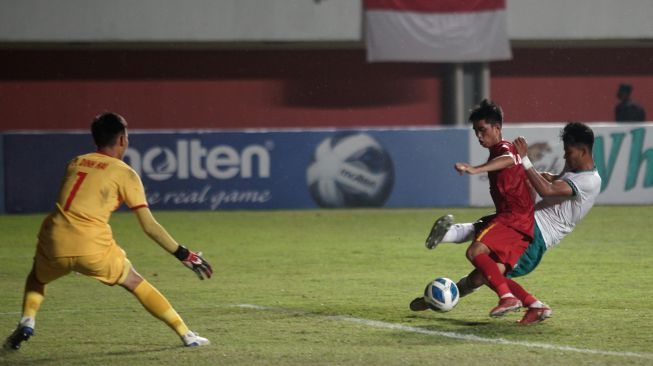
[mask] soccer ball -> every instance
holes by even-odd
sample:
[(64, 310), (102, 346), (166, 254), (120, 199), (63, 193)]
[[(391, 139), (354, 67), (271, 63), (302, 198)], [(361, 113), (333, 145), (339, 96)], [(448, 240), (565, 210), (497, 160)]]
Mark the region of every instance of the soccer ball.
[(448, 278), (441, 277), (434, 280), (426, 286), (424, 293), (424, 298), (429, 308), (435, 311), (442, 312), (447, 312), (453, 309), (459, 301), (459, 293), (456, 284)]
[(394, 181), (394, 168), (390, 156), (376, 140), (366, 133), (354, 132), (347, 132), (328, 137), (319, 144), (314, 153), (313, 158), (307, 169), (307, 182), (311, 196), (320, 207), (381, 207), (390, 195)]

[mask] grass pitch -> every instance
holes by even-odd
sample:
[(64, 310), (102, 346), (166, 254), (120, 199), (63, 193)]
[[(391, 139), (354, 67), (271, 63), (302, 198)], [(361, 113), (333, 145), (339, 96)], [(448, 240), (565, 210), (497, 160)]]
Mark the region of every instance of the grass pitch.
[[(131, 213), (117, 213), (112, 220), (113, 232), (137, 270), (165, 294), (191, 328), (214, 342), (210, 347), (186, 350), (171, 330), (148, 314), (128, 291), (108, 287), (82, 276), (70, 275), (51, 284), (37, 321), (36, 335), (19, 351), (0, 353), (0, 365), (176, 365), (180, 364), (261, 365), (564, 365), (653, 365), (653, 285), (653, 258), (650, 240), (653, 206), (603, 206), (594, 208), (577, 229), (547, 255), (536, 271), (518, 281), (553, 308), (553, 317), (542, 324), (526, 327), (515, 325), (521, 314), (493, 320), (486, 315), (496, 303), (496, 295), (484, 288), (462, 300), (451, 313), (410, 312), (407, 305), (433, 277), (446, 276), (456, 280), (473, 269), (464, 256), (466, 245), (442, 245), (430, 252), (422, 245), (434, 218), (451, 211), (458, 222), (471, 221), (490, 212), (486, 209), (344, 210), (241, 212), (155, 212), (156, 217), (176, 239), (195, 250), (202, 250), (215, 269), (215, 278), (203, 282), (145, 237)], [(0, 216), (0, 328), (3, 338), (12, 331), (20, 315), (23, 283), (30, 268), (36, 234), (43, 215)]]

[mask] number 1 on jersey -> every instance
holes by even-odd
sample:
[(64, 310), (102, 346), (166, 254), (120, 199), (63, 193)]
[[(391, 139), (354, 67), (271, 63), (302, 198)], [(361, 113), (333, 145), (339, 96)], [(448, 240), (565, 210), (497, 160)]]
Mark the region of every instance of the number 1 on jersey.
[(78, 190), (88, 173), (84, 172), (77, 172), (77, 178), (73, 186), (64, 206), (64, 211), (68, 211), (69, 208)]

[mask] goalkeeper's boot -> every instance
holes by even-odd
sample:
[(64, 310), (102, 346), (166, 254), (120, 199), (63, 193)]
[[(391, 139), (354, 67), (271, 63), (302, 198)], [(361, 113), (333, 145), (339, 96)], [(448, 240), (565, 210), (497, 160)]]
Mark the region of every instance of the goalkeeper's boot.
[(452, 214), (447, 214), (437, 219), (433, 225), (428, 237), (426, 240), (425, 245), (428, 249), (434, 249), (442, 240), (445, 235), (449, 229), (453, 224), (454, 218)]
[(186, 347), (195, 347), (209, 345), (210, 341), (206, 338), (202, 337), (195, 333), (189, 330), (186, 334), (181, 337), (183, 342)]
[(21, 343), (28, 340), (32, 336), (34, 335), (34, 330), (32, 327), (21, 325), (19, 324), (15, 330), (6, 340), (3, 346), (6, 349), (18, 350), (21, 346)]
[(416, 298), (410, 302), (409, 307), (411, 311), (424, 311), (428, 309), (428, 306), (424, 298), (425, 297), (418, 297)]
[(518, 311), (522, 306), (522, 302), (515, 297), (511, 296), (505, 297), (500, 299), (499, 303), (496, 307), (492, 309), (490, 313), (490, 317), (503, 317), (506, 313), (511, 312)]
[(539, 307), (529, 307), (522, 319), (518, 323), (522, 325), (529, 325), (539, 323), (552, 316), (552, 311), (548, 305), (542, 303), (543, 306)]

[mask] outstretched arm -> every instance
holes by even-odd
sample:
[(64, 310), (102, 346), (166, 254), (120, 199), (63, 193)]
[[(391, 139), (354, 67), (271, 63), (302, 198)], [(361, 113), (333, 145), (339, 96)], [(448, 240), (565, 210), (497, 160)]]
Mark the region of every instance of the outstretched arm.
[(156, 221), (148, 207), (142, 207), (134, 211), (144, 232), (153, 240), (163, 248), (182, 262), (187, 267), (195, 272), (200, 279), (210, 278), (213, 272), (209, 263), (204, 260), (201, 252), (196, 253), (177, 243), (167, 231)]
[(572, 196), (574, 192), (570, 185), (566, 182), (557, 178), (549, 173), (539, 173), (527, 157), (528, 147), (526, 139), (520, 136), (513, 143), (522, 159), (522, 164), (523, 164), (528, 178), (532, 186), (541, 197), (554, 196)]
[(489, 161), (488, 162), (478, 166), (472, 166), (467, 163), (462, 163), (460, 162), (456, 163), (454, 167), (461, 175), (466, 172), (471, 175), (480, 173), (500, 170), (511, 166), (516, 164), (513, 157), (509, 155), (503, 155)]
[(142, 230), (153, 240), (169, 253), (172, 254), (178, 249), (179, 245), (165, 229), (156, 220), (153, 216), (149, 208), (143, 207), (134, 211), (139, 221)]

